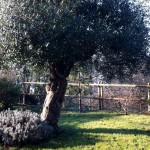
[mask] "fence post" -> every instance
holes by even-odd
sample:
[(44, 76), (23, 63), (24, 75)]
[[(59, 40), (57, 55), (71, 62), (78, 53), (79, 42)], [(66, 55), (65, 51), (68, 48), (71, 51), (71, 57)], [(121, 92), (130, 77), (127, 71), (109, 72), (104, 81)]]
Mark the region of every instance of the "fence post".
[(23, 105), (25, 105), (25, 83), (21, 83), (23, 84)]
[[(103, 86), (98, 85), (100, 86), (98, 86), (98, 90), (99, 104), (99, 110), (102, 110), (103, 108)], [(98, 83), (100, 84), (104, 83), (102, 82), (102, 81)]]
[(150, 84), (149, 82), (147, 86), (148, 88), (148, 93), (147, 97), (148, 103), (148, 111), (150, 111)]
[[(101, 110), (101, 104), (100, 91), (100, 86), (98, 86), (98, 92), (99, 104), (99, 110)], [(100, 82), (99, 83), (100, 85)]]
[(81, 83), (80, 78), (80, 70), (79, 73), (79, 87), (78, 85), (79, 89), (79, 112), (82, 112), (82, 108), (81, 97), (81, 85), (80, 81)]

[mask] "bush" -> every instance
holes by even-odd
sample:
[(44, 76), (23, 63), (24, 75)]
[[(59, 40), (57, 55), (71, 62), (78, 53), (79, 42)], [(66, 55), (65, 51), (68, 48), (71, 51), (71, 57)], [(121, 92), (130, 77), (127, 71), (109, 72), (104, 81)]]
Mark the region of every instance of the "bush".
[(0, 112), (0, 140), (3, 144), (12, 146), (13, 145), (19, 145), (30, 144), (34, 143), (35, 144), (45, 140), (49, 139), (54, 131), (52, 126), (50, 126), (47, 122), (43, 122), (40, 120), (40, 116), (36, 113), (34, 113), (30, 111), (7, 110), (5, 111)]
[(5, 78), (1, 78), (0, 81), (0, 103), (1, 103), (3, 108), (5, 109), (12, 108), (13, 105), (19, 100), (20, 90), (20, 86), (15, 84), (11, 81), (10, 81)]
[(28, 105), (37, 105), (39, 101), (37, 97), (33, 95), (25, 95), (25, 103)]

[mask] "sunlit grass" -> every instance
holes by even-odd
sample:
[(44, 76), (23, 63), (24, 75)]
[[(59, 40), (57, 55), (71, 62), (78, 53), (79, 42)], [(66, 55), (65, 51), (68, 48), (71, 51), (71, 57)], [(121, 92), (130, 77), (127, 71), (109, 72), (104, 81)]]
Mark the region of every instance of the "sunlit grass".
[[(50, 141), (34, 146), (27, 146), (20, 149), (25, 150), (49, 150), (53, 149), (62, 150), (150, 150), (150, 116), (146, 115), (139, 115), (131, 114), (126, 116), (117, 113), (99, 112), (78, 113), (72, 112), (63, 112), (60, 119), (60, 125), (63, 130), (59, 137), (53, 137)], [(15, 147), (10, 149), (16, 149)]]

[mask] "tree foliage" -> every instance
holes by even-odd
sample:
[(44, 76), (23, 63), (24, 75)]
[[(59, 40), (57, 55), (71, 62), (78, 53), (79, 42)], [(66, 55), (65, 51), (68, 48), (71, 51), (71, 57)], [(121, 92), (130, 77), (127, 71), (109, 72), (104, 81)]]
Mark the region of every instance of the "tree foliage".
[(11, 81), (10, 81), (5, 78), (1, 78), (0, 81), (0, 104), (1, 104), (3, 109), (13, 108), (11, 107), (13, 106), (18, 102), (20, 94), (20, 86), (15, 84)]
[(120, 77), (126, 74), (137, 70), (136, 67), (141, 65), (149, 59), (147, 55), (146, 56), (147, 50), (148, 40), (147, 42), (148, 31), (144, 23), (144, 12), (138, 7), (128, 2), (128, 0), (124, 1), (120, 0), (102, 0), (98, 1), (82, 0), (72, 1), (65, 0), (61, 1), (41, 0), (20, 0), (16, 1), (10, 0), (3, 0), (1, 6), (1, 16), (0, 29), (1, 39), (0, 46), (4, 53), (3, 55), (5, 59), (7, 58), (24, 63), (29, 62), (36, 66), (41, 66), (55, 64), (62, 67), (62, 63), (65, 66), (69, 64), (73, 64), (80, 61), (85, 61), (92, 57), (98, 70), (102, 72), (106, 77), (111, 78), (115, 75)]

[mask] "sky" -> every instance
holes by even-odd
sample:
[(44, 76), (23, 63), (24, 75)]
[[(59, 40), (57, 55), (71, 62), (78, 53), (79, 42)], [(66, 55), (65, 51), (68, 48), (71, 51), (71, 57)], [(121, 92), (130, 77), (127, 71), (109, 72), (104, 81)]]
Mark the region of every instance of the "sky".
[(149, 29), (149, 36), (150, 34), (150, 0), (130, 0), (133, 2), (137, 4), (143, 5), (142, 6), (147, 16), (145, 18), (146, 24)]
[[(129, 0), (135, 3), (140, 4), (143, 8), (146, 14), (145, 21), (147, 28), (148, 26), (149, 32), (149, 37), (150, 35), (150, 0)], [(149, 55), (150, 53), (150, 45), (148, 49), (149, 49)], [(150, 36), (149, 38), (149, 46), (150, 44)]]

